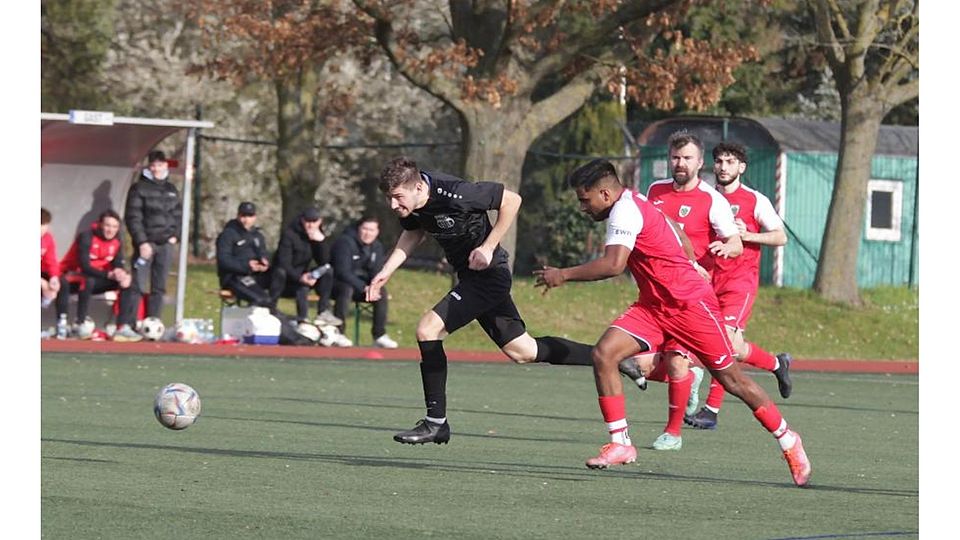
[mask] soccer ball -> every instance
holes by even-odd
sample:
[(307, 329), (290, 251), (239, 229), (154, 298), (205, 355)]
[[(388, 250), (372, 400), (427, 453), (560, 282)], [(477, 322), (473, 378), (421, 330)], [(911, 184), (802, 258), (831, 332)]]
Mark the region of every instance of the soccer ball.
[(156, 317), (147, 317), (143, 319), (141, 327), (141, 334), (147, 339), (153, 341), (159, 341), (163, 336), (165, 331), (165, 327), (162, 321)]
[(155, 397), (154, 406), (154, 414), (158, 421), (165, 427), (175, 430), (182, 430), (194, 424), (201, 413), (201, 401), (196, 391), (188, 385), (181, 383), (172, 383), (163, 387)]

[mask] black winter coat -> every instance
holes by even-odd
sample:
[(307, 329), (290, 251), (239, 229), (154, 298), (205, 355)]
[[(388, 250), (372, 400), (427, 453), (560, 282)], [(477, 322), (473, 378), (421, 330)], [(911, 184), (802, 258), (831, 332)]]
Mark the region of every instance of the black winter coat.
[(127, 195), (124, 217), (125, 223), (135, 249), (140, 245), (146, 242), (161, 244), (168, 242), (170, 238), (180, 239), (182, 210), (178, 189), (169, 180), (159, 181), (153, 180), (146, 169), (131, 187)]
[(350, 227), (335, 242), (332, 249), (332, 264), (336, 280), (347, 282), (356, 290), (363, 290), (384, 265), (384, 249), (382, 243), (377, 239), (369, 245), (364, 245), (360, 241), (355, 227)]
[(310, 240), (299, 218), (295, 218), (283, 231), (272, 264), (274, 269), (281, 269), (285, 271), (288, 279), (296, 280), (304, 273), (329, 261), (329, 241), (317, 242)]
[(246, 276), (252, 274), (249, 264), (249, 260), (258, 260), (268, 257), (265, 239), (257, 226), (248, 232), (236, 218), (227, 223), (223, 230), (217, 237), (216, 245), (217, 270), (221, 288), (225, 287), (230, 279), (237, 276)]

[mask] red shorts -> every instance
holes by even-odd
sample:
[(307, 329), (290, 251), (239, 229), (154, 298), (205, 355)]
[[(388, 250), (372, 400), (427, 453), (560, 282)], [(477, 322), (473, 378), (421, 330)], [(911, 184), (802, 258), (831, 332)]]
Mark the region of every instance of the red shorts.
[(752, 313), (752, 308), (756, 296), (754, 292), (726, 291), (717, 295), (724, 324), (744, 331)]
[(725, 369), (734, 362), (734, 354), (725, 328), (722, 322), (718, 305), (714, 296), (710, 295), (682, 310), (672, 310), (668, 313), (663, 310), (637, 303), (633, 305), (612, 323), (611, 327), (617, 328), (629, 334), (648, 347), (648, 351), (674, 350), (695, 355), (700, 362), (712, 369)]

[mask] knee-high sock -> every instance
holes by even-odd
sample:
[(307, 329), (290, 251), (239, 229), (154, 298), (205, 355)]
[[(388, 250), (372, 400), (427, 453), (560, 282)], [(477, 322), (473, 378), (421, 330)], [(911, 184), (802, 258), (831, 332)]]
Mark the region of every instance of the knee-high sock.
[(664, 431), (675, 436), (680, 436), (686, 406), (690, 396), (694, 374), (689, 371), (685, 377), (678, 379), (670, 379), (668, 383), (668, 421)]
[(447, 374), (447, 360), (441, 339), (417, 342), (421, 352), (421, 362), (420, 366), (425, 403), (427, 411), (426, 416), (437, 419), (446, 417), (446, 398), (445, 389)]
[(664, 383), (668, 382), (669, 378), (667, 371), (667, 362), (660, 361), (653, 369), (650, 374), (646, 375), (647, 380), (655, 381)]
[(768, 402), (753, 411), (755, 417), (777, 440), (781, 448), (786, 450), (792, 447), (796, 441), (796, 435), (790, 430), (788, 425), (773, 402)]
[(538, 362), (561, 365), (577, 365), (592, 366), (592, 346), (558, 337), (548, 336), (534, 338), (537, 345), (536, 361)]
[(747, 344), (749, 347), (749, 351), (748, 356), (743, 359), (744, 362), (763, 370), (772, 372), (776, 368), (778, 361), (776, 357), (758, 346), (754, 343), (751, 342)]
[(709, 393), (708, 395), (705, 404), (709, 409), (715, 412), (719, 412), (726, 392), (722, 385), (714, 378), (711, 378)]
[(598, 400), (602, 415), (606, 424), (612, 442), (629, 445), (631, 443), (628, 432), (628, 427), (625, 410), (625, 396), (621, 394), (610, 396), (599, 396)]

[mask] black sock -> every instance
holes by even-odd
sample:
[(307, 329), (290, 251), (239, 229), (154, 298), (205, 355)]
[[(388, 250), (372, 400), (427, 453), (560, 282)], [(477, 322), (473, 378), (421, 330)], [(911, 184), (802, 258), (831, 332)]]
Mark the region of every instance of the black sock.
[(420, 366), (425, 402), (428, 416), (432, 418), (446, 418), (446, 399), (445, 388), (447, 373), (447, 360), (441, 339), (430, 341), (419, 341), (418, 345), (420, 349), (422, 358)]
[(558, 337), (546, 336), (534, 338), (538, 346), (536, 360), (538, 362), (561, 365), (575, 365), (592, 366), (592, 346)]

